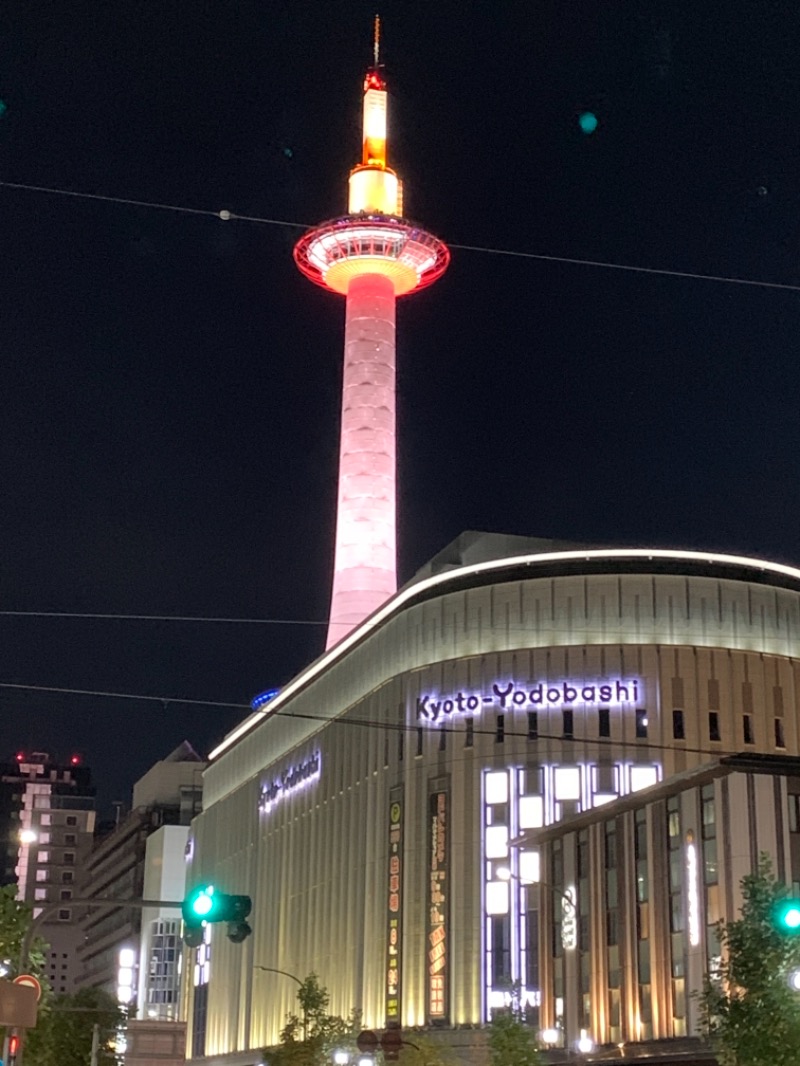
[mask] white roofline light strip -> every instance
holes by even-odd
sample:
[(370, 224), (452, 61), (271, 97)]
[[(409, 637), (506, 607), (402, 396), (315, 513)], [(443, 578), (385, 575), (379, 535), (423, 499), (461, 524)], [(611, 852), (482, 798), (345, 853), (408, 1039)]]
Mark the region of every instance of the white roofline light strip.
[(210, 752), (209, 759), (214, 761), (260, 722), (274, 714), (299, 691), (392, 615), (400, 611), (408, 602), (423, 592), (471, 576), (495, 570), (509, 569), (522, 565), (560, 562), (626, 559), (674, 560), (746, 567), (790, 577), (800, 583), (800, 569), (782, 564), (743, 556), (668, 549), (594, 549), (530, 554), (486, 561), (452, 570), (426, 578), (403, 589), (330, 650), (300, 673), (272, 699), (266, 707), (249, 716), (229, 734)]

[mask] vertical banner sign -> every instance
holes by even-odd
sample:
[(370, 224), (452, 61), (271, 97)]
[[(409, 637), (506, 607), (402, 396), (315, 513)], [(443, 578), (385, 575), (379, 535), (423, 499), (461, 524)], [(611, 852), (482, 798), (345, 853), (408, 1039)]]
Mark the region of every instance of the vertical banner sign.
[(448, 863), (448, 792), (438, 791), (431, 794), (429, 803), (430, 859), (429, 872), (428, 961), (428, 1014), (432, 1023), (448, 1024), (448, 990), (447, 986), (448, 966), (448, 902), (449, 898)]
[(390, 793), (389, 820), (389, 844), (387, 910), (387, 933), (386, 1006), (385, 1015), (387, 1028), (400, 1026), (401, 1020), (401, 936), (403, 863), (402, 816), (402, 788), (395, 788)]

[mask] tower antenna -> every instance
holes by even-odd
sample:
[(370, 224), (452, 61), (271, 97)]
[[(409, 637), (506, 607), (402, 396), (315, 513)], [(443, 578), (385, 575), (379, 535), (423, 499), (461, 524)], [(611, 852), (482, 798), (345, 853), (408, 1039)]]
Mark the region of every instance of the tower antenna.
[(376, 13), (374, 20), (374, 36), (373, 45), (374, 67), (378, 69), (379, 63), (380, 37), (380, 15)]

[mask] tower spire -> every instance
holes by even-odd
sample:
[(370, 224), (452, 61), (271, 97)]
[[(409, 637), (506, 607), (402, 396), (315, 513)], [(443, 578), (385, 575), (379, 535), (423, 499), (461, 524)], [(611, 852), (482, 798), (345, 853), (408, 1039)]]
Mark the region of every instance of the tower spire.
[(377, 69), (379, 65), (380, 35), (380, 15), (376, 13), (374, 20), (373, 54), (373, 66)]

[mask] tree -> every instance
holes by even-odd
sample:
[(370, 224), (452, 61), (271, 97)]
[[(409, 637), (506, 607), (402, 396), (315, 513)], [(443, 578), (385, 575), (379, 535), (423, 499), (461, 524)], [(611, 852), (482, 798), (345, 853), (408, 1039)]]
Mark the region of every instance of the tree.
[(511, 990), (511, 1001), (508, 1007), (494, 1011), (489, 1026), (489, 1043), (491, 1066), (539, 1066), (541, 1059), (534, 1030), (527, 1023), (525, 1012), (520, 1000), (518, 982)]
[[(17, 974), (18, 964), (23, 939), (29, 928), (33, 918), (31, 906), (16, 898), (17, 885), (10, 885), (0, 888), (0, 964), (11, 974)], [(29, 954), (29, 972), (41, 977), (45, 961), (46, 943), (37, 937)]]
[(280, 1035), (280, 1043), (277, 1047), (265, 1050), (264, 1059), (274, 1066), (328, 1066), (336, 1049), (348, 1050), (352, 1058), (356, 1052), (355, 1039), (361, 1028), (361, 1011), (354, 1008), (346, 1018), (329, 1013), (330, 994), (321, 984), (316, 974), (311, 973), (302, 983), (297, 992), (297, 999), (302, 1012), (302, 1017), (294, 1013), (289, 1014)]
[(800, 933), (792, 934), (781, 930), (775, 916), (780, 904), (789, 894), (787, 887), (776, 879), (768, 856), (762, 854), (756, 873), (746, 876), (741, 883), (744, 900), (740, 918), (717, 926), (722, 958), (714, 974), (707, 978), (700, 1002), (703, 1023), (722, 1066), (796, 1066), (800, 1061), (800, 994), (790, 986), (790, 976), (800, 969)]
[(84, 988), (74, 995), (59, 995), (40, 1017), (36, 1029), (30, 1031), (26, 1042), (25, 1057), (28, 1066), (61, 1066), (90, 1062), (94, 1025), (99, 1025), (98, 1066), (115, 1066), (118, 1060), (114, 1045), (116, 1033), (126, 1020), (126, 1013), (113, 996), (100, 988)]

